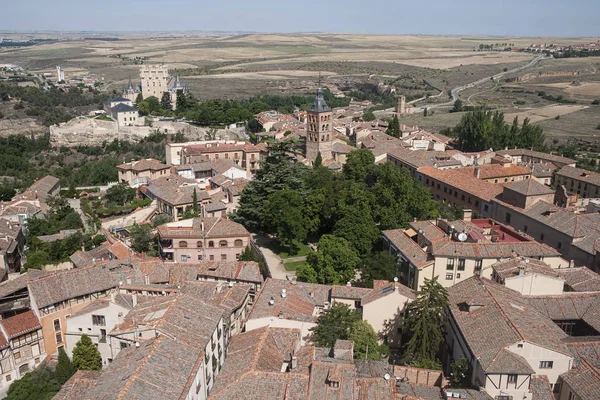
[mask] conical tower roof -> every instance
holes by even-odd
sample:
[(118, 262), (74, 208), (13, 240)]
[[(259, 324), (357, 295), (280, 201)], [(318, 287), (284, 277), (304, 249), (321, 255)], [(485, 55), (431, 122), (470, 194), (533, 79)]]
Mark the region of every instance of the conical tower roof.
[(331, 109), (326, 103), (323, 97), (323, 93), (321, 88), (319, 88), (317, 94), (317, 96), (308, 111), (315, 112), (327, 112), (331, 111)]

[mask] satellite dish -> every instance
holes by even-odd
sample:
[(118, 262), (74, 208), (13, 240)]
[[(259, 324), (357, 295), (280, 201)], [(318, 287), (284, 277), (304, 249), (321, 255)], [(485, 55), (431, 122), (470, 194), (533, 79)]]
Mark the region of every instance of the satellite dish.
[(394, 282), (398, 282), (398, 277), (394, 277), (393, 281), (394, 279)]
[(466, 241), (468, 237), (466, 233), (462, 232), (458, 235), (458, 239), (460, 242), (464, 242)]
[(390, 374), (386, 373), (384, 376), (384, 378), (386, 381), (390, 379), (391, 375), (390, 377)]

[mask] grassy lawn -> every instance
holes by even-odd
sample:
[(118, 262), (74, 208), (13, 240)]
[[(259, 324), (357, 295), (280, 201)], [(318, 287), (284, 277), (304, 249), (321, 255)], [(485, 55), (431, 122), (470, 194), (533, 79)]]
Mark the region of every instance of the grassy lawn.
[(306, 256), (310, 251), (309, 245), (299, 242), (294, 242), (295, 249), (294, 254), (289, 254), (289, 246), (282, 246), (275, 240), (270, 243), (268, 247), (280, 257), (284, 259), (302, 256)]
[(284, 263), (285, 270), (288, 271), (296, 271), (298, 267), (299, 267), (306, 264), (306, 261), (295, 261), (297, 262), (292, 262)]

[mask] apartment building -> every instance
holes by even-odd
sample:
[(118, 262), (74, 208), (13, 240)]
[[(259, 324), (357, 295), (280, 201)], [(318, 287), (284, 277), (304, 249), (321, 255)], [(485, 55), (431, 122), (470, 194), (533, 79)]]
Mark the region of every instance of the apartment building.
[(600, 258), (598, 250), (600, 249), (600, 214), (592, 212), (580, 212), (577, 208), (554, 205), (560, 202), (556, 193), (549, 188), (534, 181), (530, 180), (527, 184), (520, 182), (505, 187), (501, 195), (494, 199), (492, 217), (497, 220), (509, 225), (541, 243), (547, 244), (561, 253), (564, 258), (579, 266), (587, 266), (595, 271), (600, 271)]
[[(21, 259), (24, 253), (25, 237), (23, 230), (23, 225), (6, 218), (0, 218), (0, 268), (9, 273), (18, 272), (21, 267)], [(0, 281), (4, 279), (4, 277), (0, 277)]]
[(520, 164), (524, 163), (528, 164), (543, 163), (551, 163), (558, 167), (570, 166), (575, 167), (576, 163), (576, 160), (548, 153), (540, 152), (527, 149), (508, 149), (496, 151), (496, 154), (500, 156), (508, 159), (514, 164)]
[(451, 362), (463, 356), (469, 361), (471, 368), (471, 384), (484, 390), (495, 399), (521, 399), (530, 400), (537, 399), (533, 384), (535, 376), (544, 375), (556, 393), (560, 391), (560, 375), (567, 372), (573, 367), (575, 359), (564, 341), (568, 336), (552, 319), (536, 309), (529, 299), (516, 292), (485, 278), (474, 276), (448, 289), (450, 303), (449, 322), (446, 333), (446, 353), (444, 366), (447, 371)]
[(143, 160), (133, 161), (129, 163), (122, 164), (117, 166), (118, 176), (119, 182), (126, 183), (133, 187), (136, 187), (148, 183), (148, 181), (154, 180), (170, 174), (170, 167), (155, 159), (141, 159)]
[(133, 296), (126, 296), (119, 293), (113, 292), (110, 298), (99, 300), (95, 300), (80, 310), (70, 315), (66, 319), (66, 328), (65, 337), (67, 354), (72, 358), (72, 352), (76, 345), (83, 335), (87, 335), (96, 346), (102, 357), (102, 365), (105, 369), (113, 359), (113, 354), (110, 347), (110, 343), (107, 339), (108, 334), (114, 327), (123, 322), (124, 319), (133, 306)]
[(530, 169), (508, 162), (510, 161), (494, 163), (494, 159), (491, 159), (493, 163), (479, 166), (461, 168), (458, 171), (465, 174), (472, 174), (477, 178), (484, 181), (497, 184), (500, 183), (508, 183), (530, 179), (532, 174)]
[(196, 263), (200, 261), (233, 261), (238, 259), (246, 247), (250, 245), (250, 234), (242, 225), (221, 217), (215, 218), (208, 217), (204, 218), (196, 218), (164, 224), (157, 228), (160, 242), (161, 255), (166, 259), (183, 263)]
[(450, 287), (475, 275), (491, 278), (494, 270), (490, 267), (496, 262), (517, 257), (531, 258), (543, 261), (554, 268), (567, 267), (569, 263), (561, 257), (559, 252), (548, 246), (537, 242), (532, 238), (494, 220), (488, 219), (471, 219), (468, 215), (464, 220), (450, 221), (439, 219), (435, 221), (417, 221), (410, 224), (410, 228), (383, 231), (384, 243), (389, 251), (399, 257), (400, 282), (417, 291), (424, 283), (425, 278), (430, 279), (437, 277), (442, 286)]
[(310, 329), (316, 325), (319, 315), (326, 310), (335, 302), (339, 302), (349, 305), (353, 310), (360, 311), (364, 320), (370, 323), (378, 334), (381, 340), (387, 339), (390, 346), (398, 347), (400, 343), (400, 333), (397, 329), (401, 327), (403, 312), (407, 304), (415, 298), (414, 292), (395, 282), (385, 282), (377, 281), (374, 289), (345, 286), (333, 286), (289, 281), (269, 278), (265, 282), (248, 318), (246, 329), (248, 331), (266, 326), (281, 328), (291, 328), (300, 330), (303, 344), (310, 333)]
[(502, 186), (479, 179), (475, 174), (463, 173), (461, 169), (451, 169), (445, 170), (429, 166), (425, 166), (417, 170), (415, 175), (418, 183), (428, 188), (435, 200), (445, 203), (451, 204), (461, 208), (473, 210), (475, 216), (484, 218), (492, 216), (492, 200), (502, 192)]
[(46, 356), (40, 321), (34, 312), (30, 310), (1, 320), (0, 323), (0, 388), (5, 390), (10, 386), (13, 381), (20, 379), (26, 374), (39, 366), (44, 360)]
[(563, 185), (571, 193), (576, 193), (579, 197), (588, 198), (600, 198), (600, 173), (581, 169), (573, 166), (565, 166), (556, 172), (556, 185)]
[(260, 162), (266, 155), (266, 146), (263, 144), (253, 145), (248, 143), (240, 144), (219, 143), (195, 144), (190, 144), (181, 148), (181, 164), (191, 164), (206, 161), (210, 161), (223, 159), (228, 160), (233, 160), (234, 164), (253, 174), (260, 166)]

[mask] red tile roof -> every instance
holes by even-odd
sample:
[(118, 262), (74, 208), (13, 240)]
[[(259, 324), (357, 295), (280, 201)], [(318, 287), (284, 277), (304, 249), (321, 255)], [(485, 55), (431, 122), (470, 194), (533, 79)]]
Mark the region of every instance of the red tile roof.
[(440, 170), (430, 166), (426, 166), (418, 169), (418, 172), (425, 176), (435, 179), (449, 186), (470, 194), (486, 201), (490, 201), (502, 193), (503, 189), (503, 185), (494, 184), (487, 182), (481, 180), (472, 175), (470, 175), (459, 172), (461, 169)]
[(41, 325), (38, 318), (33, 311), (30, 310), (28, 311), (3, 320), (0, 323), (4, 331), (10, 340), (21, 335), (25, 334), (34, 330), (41, 329)]

